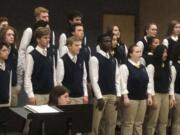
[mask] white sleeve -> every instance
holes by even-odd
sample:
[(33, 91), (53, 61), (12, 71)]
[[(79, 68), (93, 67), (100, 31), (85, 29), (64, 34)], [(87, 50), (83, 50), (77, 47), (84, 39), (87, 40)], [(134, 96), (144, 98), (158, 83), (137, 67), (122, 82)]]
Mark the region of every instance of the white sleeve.
[(94, 93), (97, 99), (99, 99), (103, 97), (101, 91), (101, 90), (98, 83), (99, 77), (99, 72), (98, 74), (99, 70), (99, 63), (96, 57), (94, 57), (94, 56), (90, 58), (89, 63), (89, 71), (90, 77), (89, 75), (90, 79)]
[(62, 86), (62, 82), (64, 78), (64, 64), (62, 59), (60, 59), (62, 58), (58, 59), (56, 71), (56, 75), (57, 85), (58, 85)]
[(34, 61), (31, 55), (29, 53), (27, 56), (26, 62), (26, 66), (25, 75), (24, 84), (25, 92), (26, 92), (28, 97), (31, 98), (29, 97), (34, 97), (33, 86), (32, 88), (32, 83), (31, 79), (34, 65)]
[(87, 83), (87, 73), (85, 63), (84, 61), (83, 68), (84, 68), (83, 72), (84, 70), (83, 75), (83, 86), (84, 96), (88, 96)]
[(55, 45), (55, 33), (56, 32), (52, 31), (52, 44)]
[(146, 69), (149, 77), (149, 81), (147, 91), (148, 94), (155, 95), (154, 84), (154, 66), (151, 64), (149, 64)]
[(120, 83), (120, 76), (118, 64), (117, 59), (116, 61), (116, 67), (115, 80), (116, 89), (117, 95), (119, 98), (121, 96), (121, 92)]
[(128, 54), (128, 49), (126, 44), (124, 44), (125, 48), (125, 53), (127, 57)]
[(123, 64), (119, 67), (120, 77), (121, 90), (121, 94), (124, 95), (129, 93), (127, 88), (127, 84), (129, 73), (127, 66), (124, 64)]
[(25, 64), (26, 62), (25, 58), (26, 56), (26, 51), (27, 47), (29, 44), (31, 40), (32, 36), (32, 30), (31, 28), (27, 28), (24, 32), (21, 40), (18, 52), (18, 57), (17, 72), (17, 77), (18, 85), (21, 85), (22, 87), (23, 81), (24, 72), (26, 67), (25, 65), (27, 64)]
[(142, 41), (139, 41), (135, 44), (141, 49), (141, 50), (143, 54), (144, 49), (144, 45)]
[(177, 72), (176, 74), (176, 70), (174, 66), (171, 66), (171, 80), (170, 84), (169, 95), (173, 95), (174, 97), (174, 89), (175, 87), (174, 86)]
[(62, 33), (59, 38), (59, 56), (61, 57), (66, 53), (67, 53), (68, 50), (66, 44), (67, 38), (65, 34), (66, 33)]
[(162, 43), (164, 45), (168, 48), (169, 44), (168, 40), (166, 39), (164, 39)]

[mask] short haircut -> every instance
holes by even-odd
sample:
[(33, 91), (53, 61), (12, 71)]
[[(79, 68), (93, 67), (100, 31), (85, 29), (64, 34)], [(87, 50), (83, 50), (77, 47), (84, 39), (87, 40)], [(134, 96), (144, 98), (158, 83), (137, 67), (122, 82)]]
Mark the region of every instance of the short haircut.
[(46, 35), (50, 35), (50, 29), (45, 27), (38, 27), (35, 31), (35, 35), (34, 33), (36, 39), (37, 38), (41, 38), (41, 37)]
[(83, 14), (79, 11), (77, 10), (73, 10), (68, 13), (68, 18), (66, 19), (71, 20), (72, 20), (76, 17), (79, 17), (83, 18)]
[(1, 16), (0, 19), (0, 23), (6, 21), (8, 22), (8, 18), (3, 16)]
[(34, 31), (39, 27), (45, 27), (49, 25), (49, 23), (45, 21), (41, 20), (37, 21), (36, 21), (33, 27), (33, 31)]
[(112, 36), (111, 35), (107, 33), (105, 33), (101, 34), (99, 37), (98, 35), (98, 40), (97, 40), (99, 44), (102, 42), (104, 37), (108, 37), (112, 38)]
[(64, 95), (65, 93), (69, 93), (69, 91), (66, 87), (62, 86), (57, 86), (53, 88), (50, 93), (49, 98), (48, 104), (51, 105), (58, 105), (58, 97)]
[(83, 24), (74, 24), (70, 26), (70, 32), (75, 32), (76, 27), (80, 26), (83, 27), (84, 27)]
[(49, 10), (43, 7), (38, 7), (34, 9), (34, 16), (36, 17), (40, 15), (42, 13), (49, 13)]
[(72, 36), (68, 38), (66, 42), (67, 47), (68, 46), (71, 46), (73, 43), (79, 41), (77, 42), (81, 41), (81, 39), (74, 36)]

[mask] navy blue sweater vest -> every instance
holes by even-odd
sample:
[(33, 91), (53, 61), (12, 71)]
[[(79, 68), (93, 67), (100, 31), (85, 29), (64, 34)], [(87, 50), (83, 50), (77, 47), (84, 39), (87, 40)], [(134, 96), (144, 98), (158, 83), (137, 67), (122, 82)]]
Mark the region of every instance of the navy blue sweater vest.
[(33, 85), (33, 90), (35, 94), (46, 94), (50, 92), (50, 91), (54, 86), (53, 72), (54, 74), (53, 65), (53, 55), (52, 57), (48, 51), (47, 56), (48, 57), (46, 57), (41, 54), (35, 49), (30, 53), (32, 56), (34, 61), (34, 65), (33, 69), (32, 78), (31, 80)]
[(10, 78), (10, 70), (6, 65), (6, 67), (5, 71), (4, 71), (0, 69), (0, 84), (1, 82), (0, 87), (0, 104), (4, 104), (9, 102), (9, 92)]
[(88, 46), (88, 45), (83, 42), (82, 42), (80, 51), (79, 56), (80, 57), (84, 60), (86, 67), (88, 78), (87, 78), (89, 81), (89, 64), (90, 54), (90, 50)]
[(62, 84), (67, 87), (70, 91), (70, 97), (80, 97), (84, 95), (83, 88), (83, 74), (84, 70), (83, 65), (84, 61), (83, 59), (79, 57), (77, 58), (77, 62), (75, 63), (72, 61), (68, 55), (69, 54), (65, 54), (62, 58), (62, 59), (64, 63), (64, 73), (65, 71), (64, 78)]
[(144, 58), (147, 66), (148, 65), (153, 63), (153, 55), (151, 54), (146, 53), (148, 54), (144, 56)]
[(114, 56), (117, 60), (119, 65), (120, 64), (124, 64), (127, 60), (125, 49), (125, 47), (124, 43), (120, 42), (122, 43), (118, 43), (120, 44), (114, 49)]
[[(145, 54), (146, 56), (149, 50), (148, 43), (148, 41), (147, 41), (143, 38), (139, 41), (142, 41), (144, 46), (144, 49), (142, 53), (143, 53), (143, 57), (145, 57)], [(148, 40), (148, 39), (147, 38), (147, 40)]]
[(147, 72), (144, 66), (142, 64), (139, 69), (130, 63), (130, 62), (126, 62), (128, 63), (126, 64), (129, 71), (128, 81), (127, 84), (127, 88), (129, 92), (128, 95), (129, 98), (135, 100), (143, 100), (147, 98), (147, 87), (149, 80)]
[(173, 59), (173, 56), (177, 45), (180, 45), (180, 38), (176, 41), (172, 40), (172, 38), (169, 38), (167, 39), (169, 44), (168, 47), (168, 59), (171, 60)]
[(101, 91), (102, 94), (104, 95), (111, 94), (115, 95), (116, 93), (115, 79), (116, 69), (116, 61), (114, 57), (112, 57), (109, 59), (105, 58), (105, 57), (98, 53), (96, 55), (97, 60), (98, 58), (99, 66), (99, 78), (98, 83), (100, 87)]
[(154, 75), (154, 86), (155, 92), (160, 93), (168, 93), (169, 91), (170, 79), (168, 75), (168, 71), (164, 68), (161, 68), (161, 71), (159, 71), (159, 75), (160, 73), (159, 77), (156, 77), (156, 75)]
[(176, 93), (180, 94), (180, 64), (179, 63), (175, 63), (174, 65), (176, 70), (176, 74), (175, 87), (175, 93)]
[(12, 71), (12, 86), (16, 86), (17, 84), (17, 64), (18, 56), (18, 52), (16, 48), (12, 47), (10, 53), (6, 62), (7, 66), (8, 64), (9, 66)]

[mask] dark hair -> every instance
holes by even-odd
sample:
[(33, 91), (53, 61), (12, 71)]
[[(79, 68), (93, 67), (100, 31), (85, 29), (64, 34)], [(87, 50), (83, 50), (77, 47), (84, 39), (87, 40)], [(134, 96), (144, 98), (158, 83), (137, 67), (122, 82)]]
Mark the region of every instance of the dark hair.
[(8, 48), (9, 48), (8, 45), (1, 43), (0, 44), (0, 51), (4, 46)]
[(0, 31), (0, 40), (3, 44), (7, 44), (6, 43), (5, 39), (6, 33), (8, 30), (12, 30), (14, 33), (14, 44), (16, 44), (17, 38), (17, 34), (16, 29), (11, 26), (5, 26), (7, 27), (3, 27)]
[(68, 22), (69, 20), (73, 20), (75, 17), (79, 17), (83, 18), (83, 14), (79, 11), (77, 10), (73, 10), (68, 13), (68, 19), (67, 17)]
[(107, 33), (104, 33), (100, 35), (100, 37), (99, 35), (97, 39), (100, 44), (102, 42), (104, 37), (111, 37), (112, 39), (112, 36), (111, 35)]
[(130, 58), (131, 57), (130, 54), (133, 53), (135, 47), (139, 47), (138, 46), (134, 44), (130, 46), (128, 50), (128, 54), (127, 57)]
[(8, 22), (8, 18), (3, 16), (1, 16), (0, 19), (0, 23), (6, 21)]
[(33, 27), (33, 31), (34, 31), (39, 27), (47, 27), (45, 26), (49, 25), (49, 23), (45, 21), (41, 20), (37, 21), (36, 21)]
[(162, 60), (162, 58), (165, 48), (167, 51), (167, 47), (163, 45), (160, 45), (156, 47), (154, 51), (153, 58), (153, 64), (155, 68), (154, 78), (158, 78), (156, 79), (160, 78), (160, 77), (162, 73), (163, 68), (162, 70), (162, 65), (164, 62), (164, 68), (168, 74), (170, 81), (171, 79), (171, 72), (169, 63), (168, 59), (165, 61)]
[(177, 63), (178, 60), (180, 60), (180, 45), (176, 45), (175, 47), (174, 56), (173, 54), (173, 58), (172, 61), (173, 59), (173, 64)]
[(35, 48), (35, 46), (37, 43), (36, 39), (35, 34), (36, 29), (40, 27), (47, 27), (45, 26), (49, 25), (49, 23), (45, 21), (41, 20), (40, 20), (36, 22), (35, 23), (33, 27), (33, 34), (31, 40), (30, 45), (33, 45)]
[(50, 93), (49, 98), (48, 104), (51, 105), (58, 105), (58, 97), (64, 95), (65, 93), (69, 93), (69, 91), (66, 87), (62, 86), (57, 86), (53, 88)]
[(180, 24), (180, 22), (176, 20), (172, 20), (169, 24), (168, 26), (167, 35), (167, 36), (171, 36), (172, 33), (174, 29), (175, 25)]
[(159, 39), (158, 40), (160, 39), (157, 37), (149, 37), (148, 40), (148, 51), (152, 51), (152, 47), (151, 46), (155, 39)]
[(76, 27), (81, 26), (83, 27), (83, 24), (74, 24), (70, 26), (70, 32), (75, 32)]
[(151, 25), (158, 25), (156, 23), (152, 22), (148, 23), (147, 23), (144, 28), (144, 35), (147, 35), (146, 29), (147, 31), (149, 29)]

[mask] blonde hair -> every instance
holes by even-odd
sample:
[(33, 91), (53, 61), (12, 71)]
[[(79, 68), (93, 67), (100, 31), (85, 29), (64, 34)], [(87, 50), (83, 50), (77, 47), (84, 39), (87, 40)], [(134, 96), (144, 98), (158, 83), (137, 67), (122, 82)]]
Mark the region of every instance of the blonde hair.
[(43, 7), (38, 7), (34, 9), (34, 16), (36, 17), (40, 15), (42, 13), (49, 13), (49, 10)]
[(72, 36), (68, 38), (66, 44), (67, 46), (71, 46), (74, 42), (79, 41), (81, 41), (81, 39), (74, 36)]

